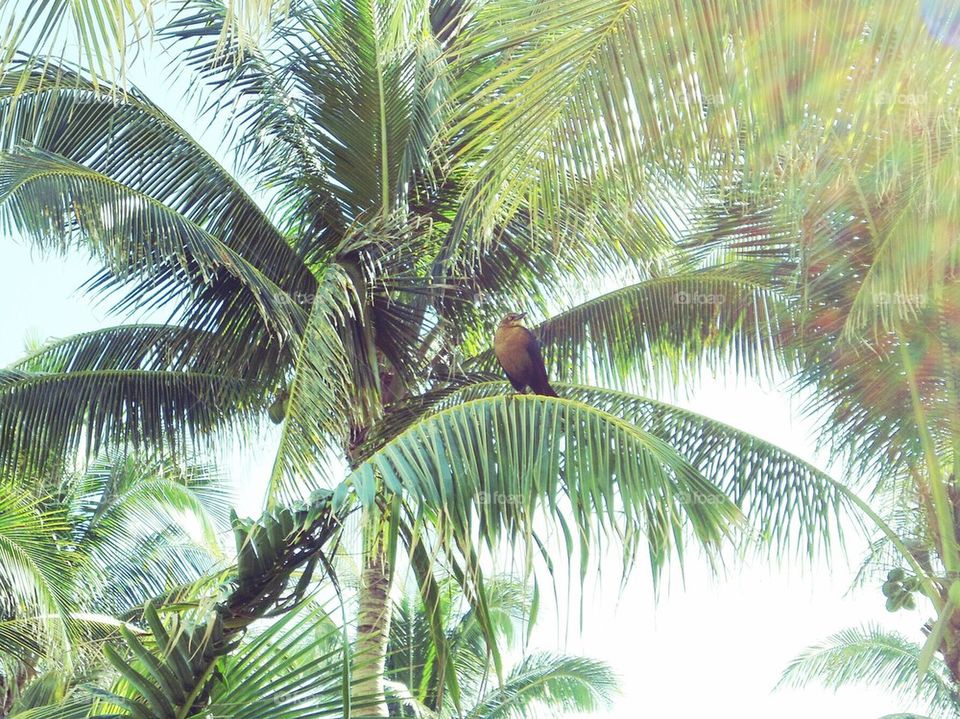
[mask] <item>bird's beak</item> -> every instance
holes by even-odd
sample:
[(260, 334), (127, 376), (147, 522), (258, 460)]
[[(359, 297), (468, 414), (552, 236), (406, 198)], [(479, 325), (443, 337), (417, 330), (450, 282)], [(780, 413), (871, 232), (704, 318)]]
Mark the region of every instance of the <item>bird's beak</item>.
[(518, 318), (521, 319), (525, 318), (527, 314), (528, 313), (524, 312), (518, 314)]

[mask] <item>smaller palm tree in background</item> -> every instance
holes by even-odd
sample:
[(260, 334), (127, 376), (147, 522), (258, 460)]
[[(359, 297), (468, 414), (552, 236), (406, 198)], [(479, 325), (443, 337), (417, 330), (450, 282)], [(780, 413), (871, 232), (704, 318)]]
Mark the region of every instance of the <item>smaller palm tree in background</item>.
[[(945, 569), (943, 544), (936, 533), (936, 512), (929, 494), (920, 487), (889, 480), (882, 483), (873, 496), (874, 505), (887, 508), (872, 518), (882, 533), (870, 546), (855, 583), (877, 587), (876, 602), (884, 601), (887, 611), (914, 610), (933, 611), (934, 615), (921, 626), (914, 639), (872, 624), (845, 629), (804, 650), (784, 671), (780, 686), (802, 687), (816, 682), (833, 689), (855, 684), (875, 686), (893, 694), (897, 699), (923, 708), (924, 715), (909, 713), (888, 715), (905, 719), (955, 719), (960, 716), (960, 683), (956, 661), (958, 624), (951, 585), (951, 573)], [(945, 486), (951, 502), (960, 511), (960, 495), (952, 475)]]
[(22, 477), (0, 481), (0, 718), (65, 699), (76, 681), (89, 679), (102, 668), (100, 645), (126, 621), (139, 616), (139, 609), (148, 600), (167, 596), (211, 573), (223, 559), (218, 540), (218, 529), (225, 527), (229, 495), (224, 482), (212, 467), (110, 454), (94, 462), (83, 472), (67, 473), (53, 485), (48, 478)]
[(855, 684), (873, 686), (895, 694), (899, 699), (925, 707), (926, 717), (911, 713), (887, 715), (884, 719), (896, 717), (922, 719), (953, 719), (960, 716), (960, 699), (946, 663), (939, 657), (933, 658), (924, 674), (918, 678), (918, 672), (923, 652), (923, 643), (912, 641), (896, 632), (888, 631), (876, 625), (869, 624), (861, 627), (846, 629), (833, 635), (823, 642), (808, 648), (792, 662), (782, 676), (780, 686), (804, 687), (816, 681), (832, 689)]
[[(504, 719), (511, 717), (548, 716), (595, 711), (610, 706), (618, 690), (618, 681), (611, 668), (603, 662), (582, 657), (543, 652), (525, 653), (498, 679), (481, 623), (457, 584), (451, 581), (444, 584), (440, 613), (459, 692), (459, 711), (454, 705), (454, 698), (439, 691), (443, 676), (437, 666), (438, 652), (432, 638), (430, 618), (417, 594), (410, 591), (394, 605), (385, 674), (391, 716), (463, 716), (472, 719)], [(530, 594), (520, 582), (508, 578), (491, 581), (489, 612), (498, 639), (504, 648), (521, 646), (536, 618), (536, 610)]]

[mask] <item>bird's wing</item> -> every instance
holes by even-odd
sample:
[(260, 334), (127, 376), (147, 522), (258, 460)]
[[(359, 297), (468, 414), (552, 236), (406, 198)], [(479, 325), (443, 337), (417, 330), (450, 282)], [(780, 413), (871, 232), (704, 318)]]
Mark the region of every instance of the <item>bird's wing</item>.
[(503, 328), (496, 333), (494, 344), (494, 352), (509, 381), (517, 392), (523, 392), (527, 385), (527, 379), (529, 372), (530, 357), (527, 351), (527, 341), (522, 332), (514, 328)]
[(519, 381), (505, 371), (506, 376), (516, 392), (523, 393), (526, 387), (526, 383), (522, 381)]
[(550, 385), (541, 351), (539, 340), (536, 335), (528, 330), (528, 337), (527, 349), (530, 360), (530, 383), (531, 388), (535, 393), (540, 394), (552, 395), (555, 394)]

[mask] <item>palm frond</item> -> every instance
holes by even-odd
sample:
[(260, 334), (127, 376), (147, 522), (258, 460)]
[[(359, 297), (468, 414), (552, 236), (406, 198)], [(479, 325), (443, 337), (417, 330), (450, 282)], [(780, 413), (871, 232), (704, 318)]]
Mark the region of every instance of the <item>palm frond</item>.
[(619, 682), (610, 667), (603, 662), (579, 657), (535, 653), (527, 656), (510, 672), (502, 686), (491, 690), (465, 715), (473, 719), (517, 719), (529, 715), (532, 709), (541, 708), (553, 715), (596, 712), (611, 707), (619, 688)]
[(10, 59), (18, 51), (34, 55), (47, 55), (59, 49), (65, 56), (64, 44), (71, 42), (78, 50), (78, 55), (90, 69), (96, 87), (98, 79), (112, 81), (125, 77), (133, 38), (151, 28), (155, 3), (151, 0), (138, 0), (128, 3), (106, 3), (101, 0), (85, 0), (70, 4), (46, 3), (25, 6), (18, 3), (6, 3), (0, 10), (0, 23), (8, 29), (1, 48), (3, 61), (0, 68), (9, 74)]
[[(122, 625), (119, 629), (123, 644), (104, 646), (105, 656), (120, 676), (109, 691), (91, 688), (98, 697), (98, 710), (103, 713), (160, 719), (176, 714), (187, 716), (208, 707), (215, 690), (223, 685), (223, 675), (218, 671), (227, 657), (239, 647), (244, 633), (257, 618), (287, 613), (302, 602), (308, 592), (316, 565), (328, 566), (324, 553), (338, 534), (340, 519), (334, 511), (331, 493), (318, 493), (310, 503), (266, 514), (257, 522), (231, 517), (238, 563), (226, 578), (218, 601), (200, 605), (191, 612), (175, 612), (170, 623), (164, 623), (155, 607), (149, 602), (141, 614), (150, 631), (139, 634)], [(339, 677), (346, 663), (337, 661)], [(231, 714), (250, 707), (232, 707)]]
[[(676, 385), (679, 380), (693, 378), (705, 368), (729, 367), (747, 375), (770, 376), (778, 368), (789, 366), (789, 355), (783, 342), (790, 326), (784, 296), (756, 278), (718, 269), (652, 278), (610, 292), (545, 320), (533, 330), (539, 334), (550, 377), (562, 382), (597, 382), (610, 387)], [(467, 370), (498, 371), (490, 349), (465, 363)]]
[(291, 501), (306, 495), (312, 490), (333, 485), (330, 465), (342, 458), (342, 451), (347, 442), (351, 418), (358, 413), (358, 408), (349, 406), (350, 398), (358, 396), (353, 392), (355, 381), (338, 328), (352, 325), (356, 319), (349, 316), (353, 303), (343, 303), (343, 296), (350, 296), (353, 291), (346, 274), (332, 269), (318, 286), (303, 335), (299, 340), (290, 384), (276, 400), (282, 410), (283, 428), (267, 490), (267, 502), (271, 506), (282, 500)]
[(564, 531), (566, 552), (579, 552), (586, 563), (600, 531), (615, 534), (623, 544), (625, 561), (631, 565), (640, 546), (647, 545), (652, 570), (658, 574), (673, 551), (682, 554), (684, 531), (689, 530), (704, 547), (715, 547), (739, 515), (727, 498), (669, 445), (645, 430), (580, 402), (529, 396), (481, 398), (446, 409), (419, 422), (371, 455), (347, 480), (365, 507), (374, 503), (378, 477), (387, 491), (401, 496), (451, 540), (462, 542), (462, 548), (531, 542), (535, 517), (542, 513)]
[[(847, 501), (841, 486), (825, 473), (799, 458), (749, 433), (669, 403), (620, 391), (565, 383), (553, 383), (560, 396), (612, 415), (656, 437), (720, 490), (743, 512), (761, 545), (768, 545), (781, 556), (795, 550), (798, 554), (812, 556), (828, 549), (832, 541), (843, 537), (841, 523), (857, 515)], [(399, 432), (399, 427), (481, 398), (501, 398), (511, 392), (509, 384), (499, 379), (479, 377), (474, 383), (453, 386), (430, 395), (430, 400), (408, 414), (394, 419), (390, 432)]]
[(665, 402), (602, 389), (559, 385), (562, 395), (599, 408), (643, 428), (669, 445), (726, 494), (744, 512), (762, 545), (769, 544), (780, 557), (794, 549), (800, 555), (813, 556), (830, 548), (832, 542), (843, 538), (842, 524), (857, 515), (846, 500), (843, 488), (827, 474), (804, 460), (751, 434), (699, 414)]
[[(231, 176), (180, 127), (135, 88), (115, 99), (97, 93), (87, 77), (61, 65), (26, 61), (22, 88), (8, 77), (0, 81), (0, 142), (5, 150), (5, 163), (18, 177), (40, 164), (63, 163), (66, 176), (34, 177), (38, 187), (65, 190), (25, 196), (29, 215), (7, 206), (7, 218), (27, 222), (28, 236), (62, 249), (67, 240), (98, 251), (107, 267), (88, 282), (86, 290), (96, 295), (117, 295), (114, 311), (164, 310), (175, 314), (182, 326), (214, 332), (242, 347), (257, 347), (281, 355), (284, 332), (277, 329), (306, 318), (300, 303), (314, 292), (315, 279), (264, 213)], [(137, 235), (131, 237), (117, 230), (137, 228), (164, 229), (160, 236)], [(70, 199), (87, 200), (87, 204), (73, 203)], [(100, 233), (89, 237), (87, 229)]]
[(412, 173), (430, 166), (427, 151), (437, 132), (437, 111), (442, 95), (440, 50), (430, 31), (429, 2), (410, 0), (401, 3), (349, 2), (293, 3), (289, 16), (253, 56), (221, 56), (213, 39), (225, 17), (221, 3), (209, 2), (183, 14), (166, 28), (163, 36), (179, 45), (190, 43), (184, 58), (214, 89), (212, 108), (228, 108), (236, 97), (243, 97), (246, 105), (236, 117), (244, 131), (239, 144), (240, 156), (256, 160), (257, 170), (269, 183), (282, 185), (279, 201), (289, 213), (302, 215), (309, 204), (315, 211), (309, 215), (343, 225), (365, 215), (388, 214), (402, 205)]
[(92, 703), (87, 699), (83, 698), (78, 699), (68, 698), (64, 701), (40, 706), (30, 707), (21, 710), (20, 707), (14, 706), (10, 719), (85, 719), (89, 717)]
[[(101, 446), (112, 441), (157, 449), (157, 441), (172, 441), (175, 448), (186, 449), (185, 437), (223, 426), (229, 415), (253, 418), (263, 409), (278, 359), (270, 348), (241, 348), (211, 333), (174, 326), (134, 324), (102, 329), (47, 342), (3, 372), (0, 408), (0, 423), (5, 429), (4, 467), (40, 462), (46, 455), (71, 461), (80, 448), (93, 457)], [(41, 437), (51, 440), (45, 451), (36, 440)]]
[(87, 246), (121, 284), (136, 280), (142, 299), (173, 290), (175, 296), (187, 288), (208, 286), (220, 273), (230, 275), (239, 292), (249, 294), (246, 302), (258, 308), (264, 320), (280, 336), (289, 336), (297, 323), (294, 314), (300, 308), (259, 270), (214, 236), (168, 206), (109, 177), (59, 156), (40, 150), (22, 149), (0, 155), (0, 203), (5, 211), (8, 229), (14, 227), (41, 246), (49, 243), (63, 251), (72, 246)]
[(0, 442), (3, 468), (9, 471), (48, 464), (52, 458), (71, 460), (81, 453), (91, 458), (105, 445), (146, 450), (164, 448), (175, 453), (183, 453), (225, 427), (229, 417), (249, 417), (263, 405), (247, 381), (214, 372), (178, 372), (119, 367), (92, 367), (61, 372), (36, 372), (17, 369), (0, 370)]
[(131, 87), (118, 99), (96, 92), (85, 74), (60, 63), (29, 60), (23, 62), (27, 75), (22, 88), (8, 75), (0, 83), (0, 144), (7, 153), (18, 147), (27, 147), (63, 157), (170, 208), (214, 236), (262, 272), (272, 282), (292, 292), (312, 290), (312, 279), (300, 260), (257, 203), (244, 191), (239, 182), (182, 128), (139, 90)]
[(459, 354), (468, 358), (486, 349), (489, 338), (503, 314), (523, 308), (542, 316), (582, 293), (584, 286), (607, 286), (613, 277), (625, 283), (650, 277), (658, 265), (675, 250), (675, 244), (659, 213), (640, 203), (623, 213), (598, 213), (595, 219), (585, 216), (546, 231), (527, 209), (494, 228), (491, 242), (469, 227), (469, 208), (460, 202), (455, 184), (443, 202), (451, 204), (449, 225), (437, 227), (445, 231), (438, 249), (428, 248), (432, 255), (430, 271), (437, 297), (431, 302), (444, 323), (441, 328), (454, 340)]
[(95, 461), (78, 480), (70, 482), (69, 508), (74, 542), (90, 558), (78, 580), (76, 595), (86, 606), (121, 615), (153, 598), (164, 596), (206, 576), (225, 560), (219, 536), (227, 527), (227, 502), (230, 496), (221, 477), (210, 467), (115, 455)]
[(29, 667), (36, 656), (40, 656), (43, 650), (35, 622), (18, 619), (5, 619), (0, 622), (0, 666), (5, 661), (15, 661)]
[[(729, 3), (609, 0), (570, 7), (568, 3), (514, 0), (485, 4), (472, 19), (471, 32), (462, 36), (454, 60), (473, 70), (457, 88), (463, 103), (453, 127), (463, 156), (476, 164), (476, 175), (488, 188), (478, 207), (499, 216), (527, 203), (561, 210), (576, 201), (577, 179), (585, 185), (604, 173), (614, 173), (626, 195), (648, 195), (652, 166), (685, 183), (693, 176), (724, 184), (745, 182), (750, 192), (769, 192), (772, 186), (801, 205), (808, 203), (804, 192), (811, 183), (826, 187), (845, 181), (849, 167), (876, 168), (871, 179), (886, 189), (910, 188), (919, 178), (905, 168), (915, 136), (902, 128), (921, 126), (922, 142), (957, 129), (956, 109), (935, 99), (949, 95), (951, 46), (937, 35), (950, 26), (957, 12), (951, 7), (932, 13), (896, 3), (772, 6), (758, 0)], [(930, 198), (938, 185), (919, 183)], [(573, 182), (546, 180), (568, 174)]]
[[(507, 577), (495, 577), (486, 583), (485, 601), (486, 619), (492, 632), (488, 634), (475, 607), (470, 605), (456, 581), (449, 579), (437, 583), (438, 602), (430, 607), (420, 594), (405, 592), (402, 598), (394, 603), (386, 661), (386, 676), (398, 685), (405, 687), (408, 697), (427, 710), (438, 711), (447, 693), (440, 684), (449, 678), (448, 669), (455, 675), (456, 689), (465, 708), (469, 707), (489, 679), (491, 657), (487, 641), (492, 640), (506, 647), (512, 646), (520, 631), (522, 622), (530, 617), (530, 594), (520, 581)], [(444, 643), (443, 652), (437, 645), (434, 621), (440, 625)], [(441, 666), (445, 652), (450, 657), (450, 667)]]
[[(9, 71), (6, 65), (15, 50), (45, 57), (59, 50), (65, 58), (70, 47), (90, 73), (95, 87), (105, 83), (116, 83), (123, 87), (130, 61), (138, 44), (154, 30), (155, 12), (164, 12), (166, 4), (152, 0), (136, 0), (132, 2), (104, 2), (100, 0), (84, 0), (67, 4), (45, 3), (36, 6), (10, 2), (1, 8), (0, 22), (8, 31), (1, 48), (3, 62), (0, 68)], [(221, 44), (236, 43), (242, 51), (254, 49), (262, 35), (276, 19), (287, 12), (291, 0), (228, 0), (226, 4), (226, 19), (219, 38)]]
[(918, 701), (924, 704), (934, 716), (953, 717), (960, 715), (960, 705), (947, 668), (941, 660), (934, 660), (927, 671), (918, 679), (917, 675), (922, 646), (897, 634), (871, 625), (841, 631), (820, 644), (811, 647), (791, 662), (781, 677), (780, 686), (802, 687), (818, 682), (834, 690), (850, 684), (862, 684), (880, 687), (907, 701)]
[[(290, 719), (338, 716), (344, 715), (345, 687), (349, 686), (349, 673), (345, 673), (344, 666), (349, 660), (351, 648), (344, 629), (330, 619), (329, 608), (308, 601), (279, 619), (225, 660), (221, 669), (223, 681), (211, 694), (210, 711), (217, 716), (251, 719), (281, 717)], [(360, 701), (350, 709), (362, 717), (365, 704)]]
[(148, 371), (191, 371), (228, 374), (244, 380), (257, 387), (270, 387), (274, 382), (284, 356), (276, 351), (276, 346), (243, 347), (234, 342), (227, 331), (216, 333), (173, 325), (133, 323), (98, 329), (61, 338), (52, 338), (34, 347), (28, 355), (11, 365), (11, 369), (41, 373), (79, 372), (100, 369), (140, 369)]
[[(0, 607), (7, 617), (24, 612), (33, 616), (48, 616), (58, 623), (49, 636), (56, 642), (64, 643), (67, 617), (72, 605), (71, 582), (80, 557), (60, 549), (50, 537), (60, 537), (63, 542), (68, 542), (69, 525), (62, 512), (43, 510), (38, 501), (25, 495), (16, 486), (0, 481), (0, 579)], [(14, 635), (7, 633), (7, 640), (14, 639)]]

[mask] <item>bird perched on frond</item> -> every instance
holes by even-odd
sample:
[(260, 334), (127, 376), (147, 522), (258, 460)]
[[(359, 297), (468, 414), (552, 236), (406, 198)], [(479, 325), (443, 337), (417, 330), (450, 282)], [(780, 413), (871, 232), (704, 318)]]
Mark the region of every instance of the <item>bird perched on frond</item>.
[(549, 383), (538, 339), (534, 333), (522, 325), (522, 321), (526, 313), (508, 313), (503, 317), (494, 338), (494, 353), (512, 385), (517, 392), (522, 392), (529, 386), (534, 393), (547, 396), (556, 397), (556, 393)]

